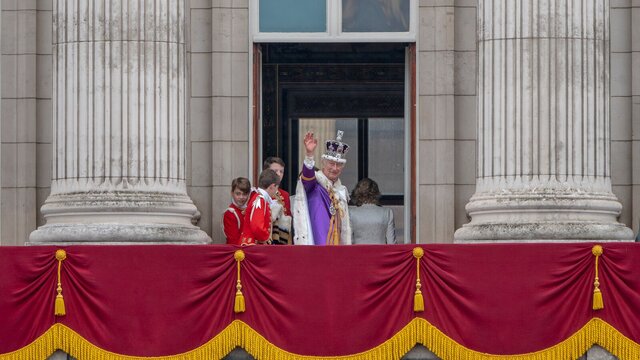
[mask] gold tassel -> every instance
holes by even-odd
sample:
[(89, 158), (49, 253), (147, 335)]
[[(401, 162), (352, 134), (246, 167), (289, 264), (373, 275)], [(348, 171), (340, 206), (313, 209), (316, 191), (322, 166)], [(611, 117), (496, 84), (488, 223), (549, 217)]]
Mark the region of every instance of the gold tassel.
[(55, 301), (54, 316), (62, 316), (66, 315), (66, 312), (64, 300), (62, 293), (61, 280), (61, 271), (62, 261), (66, 259), (66, 253), (63, 249), (58, 249), (55, 254), (56, 259), (58, 260), (57, 281), (57, 295)]
[(419, 289), (420, 285), (418, 280), (416, 292), (414, 296), (414, 312), (420, 312), (424, 311), (424, 301), (423, 296)]
[(424, 254), (424, 250), (418, 246), (413, 249), (413, 255), (416, 259), (417, 270), (416, 283), (416, 290), (414, 296), (414, 312), (420, 312), (424, 311), (424, 301), (423, 296), (421, 291), (420, 274), (420, 260)]
[(244, 312), (246, 309), (244, 296), (243, 295), (239, 288), (241, 287), (241, 285), (237, 285), (237, 287), (239, 287), (237, 292), (236, 293), (234, 307), (234, 312), (237, 313)]
[(599, 257), (603, 254), (603, 249), (601, 245), (595, 245), (592, 249), (592, 253), (595, 257), (595, 278), (594, 282), (593, 303), (593, 307), (592, 305), (593, 310), (599, 310), (604, 308), (602, 294), (599, 288), (600, 282), (599, 284), (598, 269), (598, 261)]
[(244, 296), (241, 290), (242, 288), (240, 276), (240, 262), (245, 259), (245, 253), (241, 250), (237, 250), (234, 254), (234, 258), (237, 263), (237, 283), (236, 288), (237, 290), (235, 296), (234, 308), (234, 312), (237, 313), (245, 312), (246, 309)]

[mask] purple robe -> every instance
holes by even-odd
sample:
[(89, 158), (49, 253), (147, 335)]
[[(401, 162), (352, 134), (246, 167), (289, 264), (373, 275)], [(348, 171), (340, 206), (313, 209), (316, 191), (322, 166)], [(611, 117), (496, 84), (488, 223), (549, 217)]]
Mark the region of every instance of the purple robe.
[(328, 191), (319, 184), (316, 178), (314, 170), (308, 168), (303, 163), (301, 181), (305, 190), (307, 198), (308, 208), (314, 243), (316, 245), (326, 245), (326, 242), (329, 230), (331, 215), (329, 210), (331, 202)]

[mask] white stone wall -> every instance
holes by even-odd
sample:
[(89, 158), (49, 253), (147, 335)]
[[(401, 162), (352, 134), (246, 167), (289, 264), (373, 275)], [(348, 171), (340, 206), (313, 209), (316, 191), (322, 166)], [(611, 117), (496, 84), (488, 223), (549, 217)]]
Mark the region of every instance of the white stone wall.
[(455, 9), (453, 0), (426, 1), (422, 0), (419, 3), (419, 24), (417, 44), (417, 100), (418, 104), (417, 123), (417, 174), (418, 178), (417, 225), (418, 238), (420, 243), (451, 242), (455, 228), (454, 218), (455, 210), (454, 202), (455, 194), (454, 184), (455, 180), (455, 99)]
[(631, 0), (611, 0), (610, 13), (611, 18), (610, 39), (611, 53), (610, 57), (611, 63), (610, 75), (611, 79), (611, 95), (610, 99), (611, 117), (611, 172), (612, 190), (624, 207), (618, 220), (637, 231), (638, 218), (634, 221), (633, 211), (632, 162), (632, 123), (631, 119), (632, 97), (632, 79), (630, 75), (632, 71), (631, 36)]
[(475, 191), (476, 126), (477, 118), (476, 98), (477, 64), (477, 0), (455, 0), (455, 48), (456, 52), (455, 73), (456, 84), (455, 91), (455, 219), (455, 229), (468, 222), (465, 206)]
[(632, 146), (632, 161), (631, 165), (632, 179), (631, 199), (628, 199), (625, 204), (633, 204), (624, 208), (622, 212), (631, 212), (631, 224), (635, 232), (638, 233), (640, 224), (640, 118), (640, 0), (633, 0), (621, 1), (619, 2), (630, 6), (625, 10), (631, 14), (631, 20), (627, 27), (625, 34), (630, 34), (631, 52), (631, 73), (629, 77), (632, 79), (631, 95), (631, 104), (626, 108), (627, 112), (624, 117), (627, 121), (631, 122)]
[(249, 12), (247, 0), (208, 0), (191, 0), (191, 104), (190, 125), (191, 133), (189, 194), (202, 214), (198, 225), (211, 236), (214, 243), (224, 243), (225, 239), (221, 227), (221, 218), (230, 201), (230, 185), (233, 178), (240, 176), (249, 177), (249, 81), (250, 77)]
[(418, 144), (418, 219), (419, 243), (441, 242), (452, 243), (454, 231), (468, 221), (465, 206), (475, 190), (476, 88), (477, 56), (476, 45), (477, 0), (421, 0), (419, 4), (418, 59)]
[(1, 176), (0, 245), (22, 245), (42, 218), (38, 210), (48, 195), (50, 183), (51, 139), (51, 36), (51, 9), (49, 1), (24, 0), (2, 0), (1, 7), (1, 62), (2, 80), (0, 125), (1, 143)]

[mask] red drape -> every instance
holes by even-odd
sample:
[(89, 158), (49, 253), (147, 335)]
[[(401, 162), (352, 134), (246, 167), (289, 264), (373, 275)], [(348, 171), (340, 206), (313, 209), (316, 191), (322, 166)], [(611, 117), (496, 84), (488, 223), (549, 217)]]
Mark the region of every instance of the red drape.
[(317, 247), (291, 246), (257, 246), (242, 248), (246, 255), (241, 264), (242, 291), (246, 302), (246, 312), (237, 314), (233, 312), (236, 280), (235, 246), (66, 246), (67, 258), (62, 264), (62, 284), (66, 316), (54, 316), (57, 275), (56, 247), (0, 247), (0, 355), (23, 348), (59, 321), (96, 346), (113, 353), (148, 357), (183, 353), (203, 345), (236, 320), (241, 320), (279, 348), (295, 354), (323, 356), (349, 355), (365, 351), (384, 343), (416, 317), (422, 317), (457, 343), (469, 349), (490, 354), (522, 354), (546, 349), (568, 338), (594, 317), (601, 318), (635, 343), (640, 343), (640, 245), (620, 243), (603, 244), (604, 252), (599, 261), (599, 276), (605, 307), (601, 310), (591, 310), (596, 257), (591, 252), (593, 243), (568, 244), (422, 245), (426, 255), (419, 261), (425, 312), (414, 313), (413, 308), (416, 277), (416, 262), (410, 245)]

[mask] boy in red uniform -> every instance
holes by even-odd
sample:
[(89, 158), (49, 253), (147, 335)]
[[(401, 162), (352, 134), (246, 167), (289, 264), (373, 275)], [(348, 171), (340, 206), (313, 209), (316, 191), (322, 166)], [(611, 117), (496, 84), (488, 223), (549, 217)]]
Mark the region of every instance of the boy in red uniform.
[[(290, 196), (288, 192), (278, 187), (278, 189), (272, 199), (278, 202), (284, 209), (283, 214), (276, 219), (274, 223), (274, 227), (272, 233), (272, 240), (274, 244), (292, 244), (291, 239), (291, 224), (292, 220), (291, 215)], [(268, 169), (275, 171), (281, 182), (283, 178), (285, 167), (284, 161), (278, 157), (268, 157), (263, 164), (263, 170)]]
[(224, 233), (228, 244), (240, 245), (241, 243), (240, 238), (244, 220), (247, 203), (251, 189), (250, 181), (246, 178), (242, 177), (238, 177), (232, 181), (231, 188), (232, 186), (231, 192), (232, 202), (223, 214), (223, 219), (222, 224)]
[(268, 169), (261, 172), (258, 181), (258, 187), (253, 189), (250, 196), (245, 213), (244, 224), (241, 235), (241, 245), (271, 244), (272, 223), (282, 212), (283, 208), (271, 198), (276, 194), (280, 181), (279, 176), (272, 170)]

